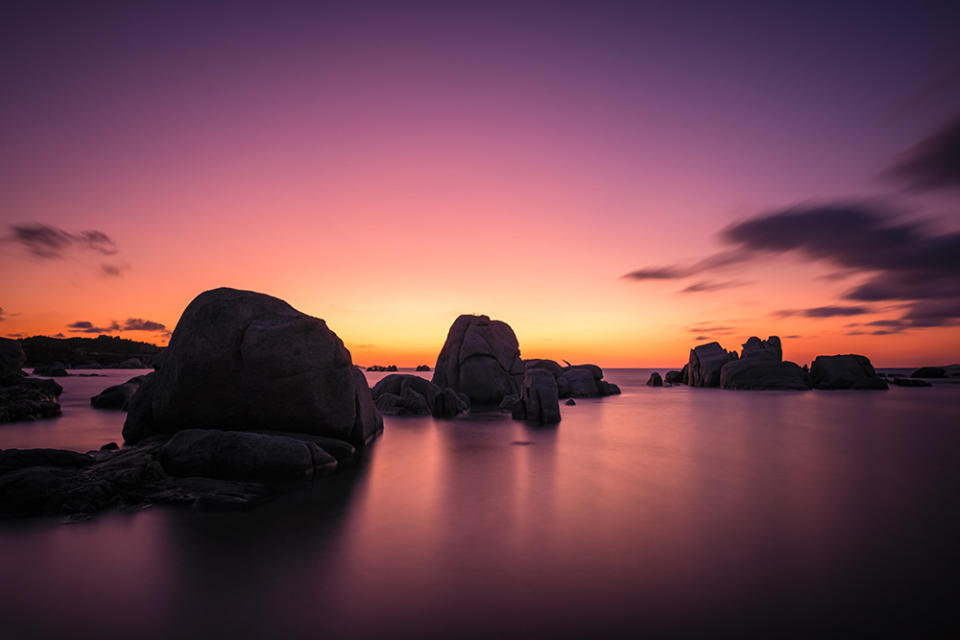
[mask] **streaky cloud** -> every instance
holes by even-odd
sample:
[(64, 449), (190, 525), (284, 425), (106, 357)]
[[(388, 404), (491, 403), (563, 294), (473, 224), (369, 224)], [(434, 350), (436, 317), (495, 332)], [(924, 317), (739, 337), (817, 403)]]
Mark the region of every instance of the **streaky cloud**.
[(803, 309), (785, 309), (772, 312), (772, 315), (782, 318), (799, 316), (809, 318), (825, 318), (851, 316), (861, 315), (873, 312), (869, 307), (861, 306), (822, 306)]
[(902, 159), (886, 172), (887, 177), (899, 180), (911, 188), (920, 191), (948, 188), (956, 189), (960, 188), (960, 112), (938, 129), (905, 153)]
[(74, 248), (93, 251), (102, 255), (115, 255), (118, 251), (114, 241), (104, 232), (97, 230), (87, 230), (76, 233), (70, 233), (58, 227), (42, 223), (30, 223), (26, 224), (8, 224), (10, 234), (5, 240), (22, 245), (32, 256), (43, 259), (57, 259), (62, 258), (67, 250)]
[(722, 290), (741, 287), (751, 284), (750, 282), (739, 280), (720, 281), (702, 280), (689, 285), (678, 293), (688, 293), (709, 292)]

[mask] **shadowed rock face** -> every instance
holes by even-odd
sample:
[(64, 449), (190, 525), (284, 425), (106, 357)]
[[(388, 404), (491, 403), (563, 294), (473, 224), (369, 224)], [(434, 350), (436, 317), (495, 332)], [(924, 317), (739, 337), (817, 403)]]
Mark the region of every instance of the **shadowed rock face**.
[(656, 387), (662, 387), (664, 383), (662, 378), (658, 372), (653, 372), (649, 377), (646, 383), (647, 386)]
[(720, 387), (720, 375), (722, 367), (729, 362), (736, 361), (738, 357), (736, 352), (727, 352), (717, 341), (691, 348), (685, 381), (689, 386), (700, 387)]
[(450, 388), (467, 396), (474, 405), (497, 406), (506, 395), (519, 394), (524, 370), (517, 339), (512, 329), (504, 322), (493, 320), (486, 316), (461, 315), (453, 322), (434, 369), (433, 383), (441, 388)]
[(22, 367), (26, 361), (26, 357), (21, 345), (18, 341), (4, 338), (0, 338), (0, 384), (12, 383), (17, 381), (21, 378), (25, 377)]
[(144, 376), (136, 376), (121, 384), (105, 388), (102, 392), (95, 396), (91, 397), (91, 406), (95, 408), (104, 409), (113, 409), (126, 410), (133, 397), (148, 376), (152, 376), (154, 374), (148, 374)]
[(520, 396), (518, 401), (513, 408), (512, 414), (515, 419), (522, 419), (545, 424), (555, 424), (561, 421), (558, 391), (556, 379), (549, 369), (528, 366), (525, 372)]
[(795, 363), (782, 361), (782, 348), (778, 336), (771, 336), (765, 341), (751, 336), (744, 345), (740, 359), (728, 362), (722, 366), (720, 376), (720, 386), (725, 389), (750, 390), (808, 390), (810, 386), (809, 375)]
[(810, 370), (811, 381), (815, 389), (836, 389), (881, 390), (889, 388), (887, 383), (877, 375), (868, 358), (862, 355), (854, 354), (819, 356), (814, 360)]
[(467, 397), (450, 389), (442, 389), (425, 379), (411, 374), (392, 374), (385, 377), (373, 387), (372, 394), (377, 407), (385, 415), (431, 415), (442, 418), (451, 418), (469, 410), (470, 404)]
[(57, 399), (64, 389), (53, 380), (43, 380), (27, 377), (21, 368), (27, 359), (19, 342), (12, 340), (0, 338), (0, 423), (33, 420), (54, 417), (61, 414), (61, 408)]
[(670, 371), (666, 373), (664, 380), (667, 384), (677, 384), (684, 383), (684, 375), (683, 371)]
[(292, 431), (338, 438), (360, 446), (382, 432), (382, 419), (376, 410), (363, 373), (352, 365), (350, 353), (322, 320), (301, 313), (282, 300), (259, 293), (223, 288), (200, 293), (186, 308), (175, 329), (159, 370), (147, 379), (132, 398), (123, 431), (124, 439), (131, 444), (151, 435), (196, 428), (249, 431)]
[(622, 393), (618, 386), (603, 380), (603, 371), (599, 366), (591, 364), (572, 365), (562, 366), (553, 360), (543, 359), (529, 359), (524, 361), (525, 370), (538, 369), (550, 372), (554, 377), (556, 381), (560, 398), (580, 397), (603, 397)]
[(947, 377), (947, 371), (945, 367), (928, 366), (917, 369), (909, 376), (912, 378), (942, 378)]

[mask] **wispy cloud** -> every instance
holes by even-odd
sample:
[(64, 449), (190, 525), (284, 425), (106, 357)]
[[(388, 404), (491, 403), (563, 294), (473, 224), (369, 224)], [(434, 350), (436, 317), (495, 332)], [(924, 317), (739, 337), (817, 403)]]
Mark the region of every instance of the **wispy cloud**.
[(872, 312), (869, 307), (861, 306), (823, 306), (803, 309), (786, 309), (774, 311), (771, 315), (782, 318), (799, 316), (809, 318), (825, 318), (849, 316), (864, 315)]
[(709, 292), (722, 290), (746, 286), (753, 283), (740, 280), (716, 281), (706, 280), (702, 280), (694, 283), (679, 291), (679, 293), (690, 293)]
[(69, 232), (57, 227), (41, 223), (29, 223), (27, 224), (12, 224), (8, 226), (10, 234), (5, 240), (21, 245), (33, 256), (44, 259), (57, 259), (62, 258), (67, 250), (75, 248), (94, 252), (103, 255), (113, 255), (117, 253), (117, 248), (113, 240), (104, 232), (97, 230), (86, 230), (74, 233)]

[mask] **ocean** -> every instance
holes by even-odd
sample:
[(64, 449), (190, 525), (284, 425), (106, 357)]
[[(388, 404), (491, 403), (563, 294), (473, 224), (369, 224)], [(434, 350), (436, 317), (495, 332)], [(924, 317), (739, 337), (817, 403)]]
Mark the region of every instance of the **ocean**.
[[(250, 512), (203, 512), (163, 508), (107, 513), (67, 525), (59, 519), (0, 520), (0, 635), (4, 638), (152, 638), (221, 637), (320, 638), (625, 637), (645, 633), (678, 636), (754, 635), (803, 637), (881, 633), (934, 634), (953, 624), (960, 553), (960, 384), (875, 391), (748, 392), (644, 386), (651, 369), (607, 369), (606, 379), (621, 386), (623, 395), (561, 404), (562, 422), (554, 427), (531, 426), (496, 412), (454, 420), (386, 417), (383, 435), (370, 447), (361, 463)], [(104, 377), (64, 378), (63, 417), (41, 422), (0, 425), (0, 448), (56, 447), (86, 451), (120, 439), (124, 413), (90, 409), (89, 396), (141, 372), (103, 370)], [(388, 374), (367, 373), (371, 385)]]

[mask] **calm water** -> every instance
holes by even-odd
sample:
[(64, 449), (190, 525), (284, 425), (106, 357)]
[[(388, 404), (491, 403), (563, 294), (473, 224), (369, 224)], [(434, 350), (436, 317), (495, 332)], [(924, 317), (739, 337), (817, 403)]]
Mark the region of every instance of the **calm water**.
[[(960, 558), (960, 384), (879, 392), (744, 392), (644, 386), (649, 370), (607, 370), (607, 379), (622, 385), (622, 396), (562, 406), (563, 421), (557, 427), (533, 428), (496, 414), (455, 421), (387, 417), (384, 432), (360, 467), (316, 482), (309, 489), (249, 513), (212, 513), (151, 509), (133, 514), (110, 514), (69, 526), (46, 520), (0, 522), (0, 634), (5, 638), (32, 637), (384, 637), (624, 637), (642, 631), (688, 635), (731, 633), (830, 635), (872, 630), (934, 633), (950, 622)], [(58, 446), (86, 450), (120, 438), (123, 414), (90, 410), (89, 396), (138, 372), (109, 372), (109, 378), (65, 378), (62, 419), (0, 427), (0, 447)], [(387, 374), (367, 374), (372, 383)]]

